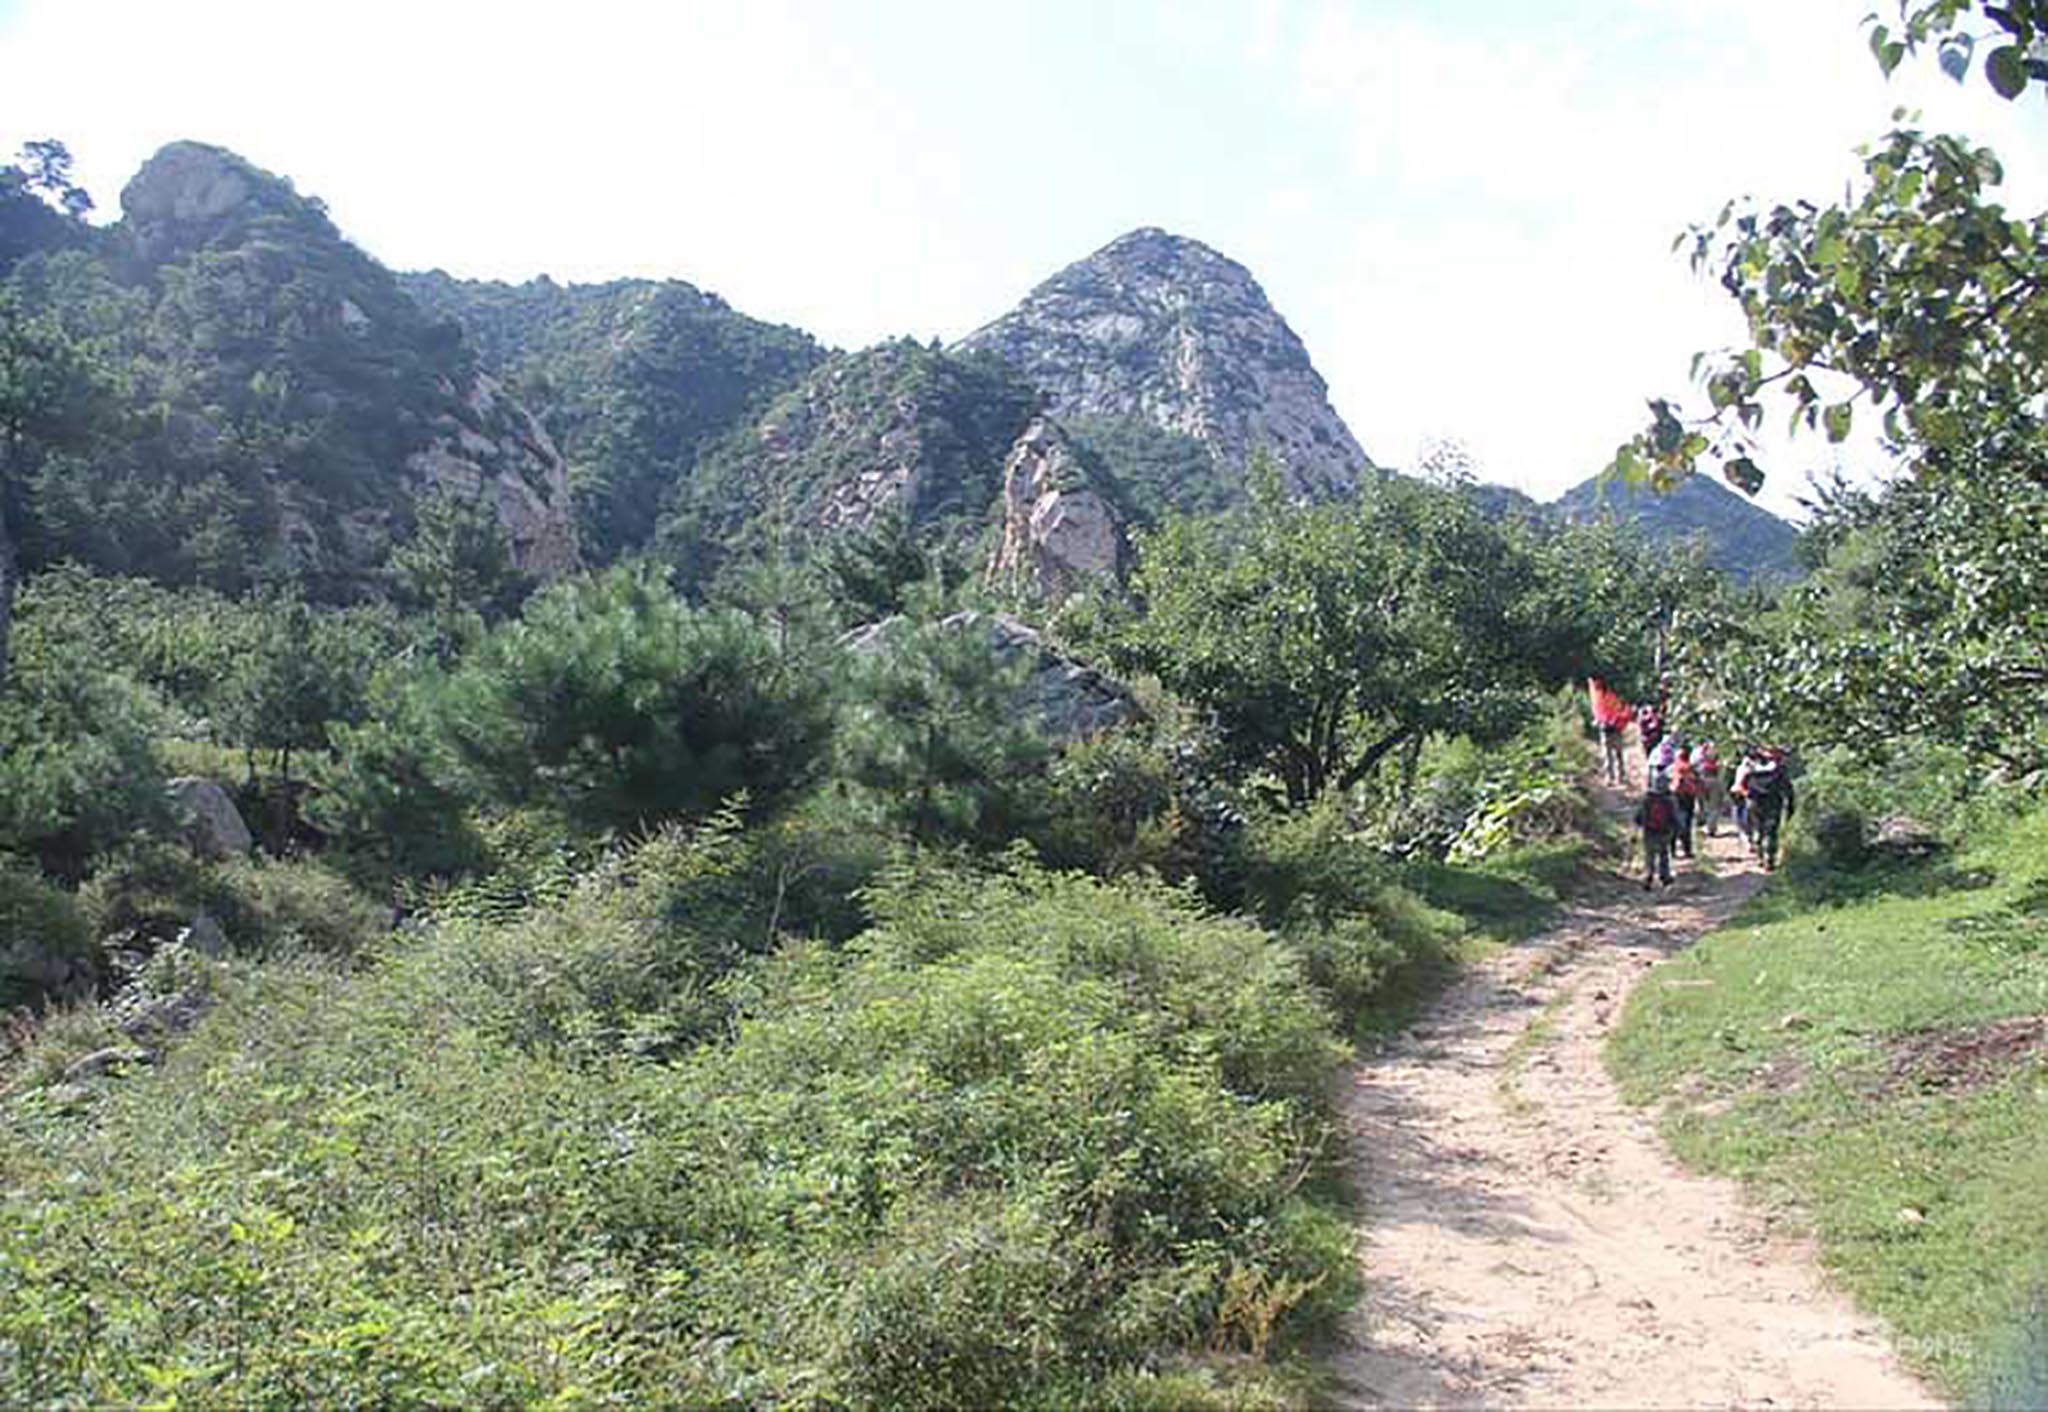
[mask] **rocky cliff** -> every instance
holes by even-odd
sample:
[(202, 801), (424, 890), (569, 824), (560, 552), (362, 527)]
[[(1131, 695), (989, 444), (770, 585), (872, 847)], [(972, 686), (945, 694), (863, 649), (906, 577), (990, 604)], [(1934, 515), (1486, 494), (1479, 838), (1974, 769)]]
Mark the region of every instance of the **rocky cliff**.
[(888, 521), (965, 545), (980, 540), (994, 523), (1006, 458), (1035, 411), (1036, 395), (998, 361), (949, 354), (906, 340), (832, 357), (777, 400), (753, 423), (728, 436), (703, 455), (663, 524), (663, 542), (685, 568), (765, 545), (771, 538), (800, 549), (836, 532), (873, 529)]
[(1116, 580), (1123, 558), (1125, 518), (1104, 488), (1098, 485), (1062, 427), (1047, 416), (1034, 420), (1020, 436), (1005, 460), (1000, 534), (986, 576), (996, 586), (1057, 602), (1092, 583)]
[(518, 567), (544, 579), (579, 565), (567, 464), (537, 420), (484, 371), (457, 326), (422, 312), (383, 266), (343, 238), (321, 204), (231, 152), (203, 143), (174, 142), (154, 155), (121, 192), (122, 219), (61, 260), (24, 259), (8, 283), (31, 313), (49, 316), (112, 371), (133, 413), (103, 421), (93, 450), (54, 474), (30, 478), (21, 538), (37, 563), (71, 557), (100, 568), (239, 591), (262, 579), (289, 576), (318, 598), (343, 601), (379, 591), (387, 554), (410, 534), (420, 499), (437, 494), (476, 499), (492, 508)]
[(543, 276), (520, 285), (460, 279), (436, 272), (400, 275), (401, 286), (428, 312), (460, 323), (484, 366), (517, 388), (563, 448), (576, 490), (583, 549), (593, 559), (605, 560), (638, 547), (652, 535), (658, 511), (707, 445), (751, 418), (828, 354), (803, 331), (746, 317), (717, 296), (680, 280), (622, 280), (590, 285), (559, 284)]
[[(300, 475), (287, 458), (263, 470), (277, 487), (277, 525), (286, 544), (318, 573), (347, 575), (368, 570), (364, 550), (404, 532), (414, 498), (429, 492), (481, 497), (495, 509), (517, 566), (543, 579), (567, 573), (579, 563), (566, 462), (535, 418), (483, 371), (457, 330), (421, 311), (383, 266), (342, 238), (321, 204), (227, 150), (194, 142), (175, 142), (156, 153), (122, 191), (117, 270), (164, 289), (157, 328), (166, 336), (159, 350), (188, 368), (205, 401), (192, 412), (210, 425), (261, 418), (290, 427), (319, 427), (320, 446)], [(249, 387), (259, 388), (257, 406), (243, 396)]]
[(1205, 442), (1226, 467), (1238, 468), (1261, 447), (1274, 455), (1291, 492), (1314, 499), (1348, 493), (1372, 464), (1327, 399), (1327, 388), (1300, 341), (1244, 267), (1195, 241), (1147, 227), (1126, 235), (1040, 284), (1016, 309), (960, 340), (959, 349), (997, 354), (1049, 397), (1051, 411), (1063, 418), (1132, 418)]

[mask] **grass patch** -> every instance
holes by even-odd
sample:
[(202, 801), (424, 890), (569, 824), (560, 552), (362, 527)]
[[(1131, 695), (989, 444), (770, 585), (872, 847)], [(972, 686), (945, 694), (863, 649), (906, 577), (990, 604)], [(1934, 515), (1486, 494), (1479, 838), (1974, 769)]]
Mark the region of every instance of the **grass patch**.
[(2048, 1270), (2048, 1050), (2033, 1042), (2048, 992), (2048, 810), (2012, 823), (1953, 858), (1843, 873), (1801, 856), (1728, 927), (1651, 973), (1635, 993), (1610, 1049), (1610, 1062), (1630, 1102), (1662, 1104), (1664, 1129), (1686, 1161), (1743, 1179), (1768, 1199), (1805, 1212), (1821, 1241), (1826, 1263), (1863, 1305), (1892, 1322), (1902, 1356), (1953, 1395), (2017, 1406), (2048, 1388), (2038, 1377), (2048, 1345), (2040, 1308)]
[(1432, 906), (1460, 917), (1484, 942), (1503, 943), (1527, 939), (1554, 925), (1596, 844), (1589, 838), (1569, 838), (1522, 846), (1475, 864), (1456, 865), (1432, 860), (1414, 860), (1403, 867), (1402, 882)]

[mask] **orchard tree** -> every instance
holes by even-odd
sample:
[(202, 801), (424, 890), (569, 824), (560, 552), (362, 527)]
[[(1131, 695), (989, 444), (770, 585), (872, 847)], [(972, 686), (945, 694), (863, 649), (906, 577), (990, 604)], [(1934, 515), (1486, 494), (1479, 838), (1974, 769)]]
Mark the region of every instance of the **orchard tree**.
[(1393, 478), (1370, 482), (1354, 504), (1309, 506), (1286, 502), (1269, 467), (1255, 477), (1251, 507), (1231, 519), (1176, 518), (1140, 540), (1132, 587), (1139, 607), (1110, 637), (1110, 649), (1125, 667), (1154, 673), (1170, 690), (1213, 714), (1225, 752), (1241, 769), (1271, 771), (1293, 805), (1360, 782), (1400, 745), (1432, 732), (1463, 734), (1484, 741), (1504, 739), (1529, 718), (1542, 685), (1567, 679), (1584, 666), (1584, 643), (1564, 641), (1539, 609), (1539, 563), (1510, 529), (1490, 521), (1462, 495)]

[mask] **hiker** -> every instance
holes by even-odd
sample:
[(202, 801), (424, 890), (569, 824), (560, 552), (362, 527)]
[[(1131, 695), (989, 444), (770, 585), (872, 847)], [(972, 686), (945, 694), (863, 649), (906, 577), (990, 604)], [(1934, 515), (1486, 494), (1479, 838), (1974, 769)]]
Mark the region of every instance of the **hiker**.
[(1719, 821), (1727, 812), (1729, 803), (1728, 782), (1713, 741), (1703, 741), (1692, 751), (1691, 762), (1693, 773), (1698, 783), (1697, 821), (1704, 836), (1717, 837)]
[(1646, 761), (1652, 757), (1664, 736), (1665, 730), (1661, 712), (1655, 704), (1645, 703), (1636, 709), (1635, 720)]
[(1754, 762), (1754, 747), (1745, 746), (1740, 753), (1734, 771), (1729, 791), (1732, 809), (1739, 836), (1753, 848), (1748, 809), (1747, 779)]
[(1631, 718), (1630, 708), (1615, 693), (1596, 678), (1589, 678), (1587, 685), (1592, 714), (1601, 744), (1604, 782), (1611, 787), (1625, 784), (1627, 779), (1623, 739), (1625, 729)]
[(1663, 773), (1652, 771), (1648, 787), (1635, 813), (1635, 821), (1642, 829), (1645, 870), (1643, 887), (1646, 892), (1658, 883), (1667, 888), (1672, 884), (1671, 856), (1678, 823), (1678, 812), (1668, 779)]
[(1701, 793), (1701, 785), (1688, 751), (1681, 736), (1674, 748), (1670, 772), (1671, 792), (1677, 809), (1678, 823), (1675, 845), (1677, 853), (1690, 860), (1694, 855), (1693, 840), (1695, 819)]
[(1777, 861), (1782, 823), (1793, 815), (1797, 805), (1783, 750), (1771, 746), (1764, 751), (1750, 770), (1745, 781), (1750, 832), (1755, 850), (1767, 872), (1774, 870)]

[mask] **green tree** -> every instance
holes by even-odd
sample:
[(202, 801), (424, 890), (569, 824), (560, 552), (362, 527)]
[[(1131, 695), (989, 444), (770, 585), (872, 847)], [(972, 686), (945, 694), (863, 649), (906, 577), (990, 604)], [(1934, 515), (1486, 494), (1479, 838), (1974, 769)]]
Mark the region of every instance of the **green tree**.
[(1225, 750), (1242, 769), (1271, 771), (1296, 806), (1363, 780), (1398, 746), (1429, 732), (1463, 733), (1484, 740), (1503, 738), (1530, 716), (1540, 683), (1562, 679), (1583, 665), (1583, 645), (1563, 643), (1537, 613), (1539, 564), (1509, 528), (1490, 522), (1463, 496), (1391, 478), (1370, 482), (1353, 505), (1309, 506), (1286, 503), (1270, 474), (1259, 479), (1249, 511), (1225, 520), (1176, 519), (1142, 538), (1132, 587), (1141, 608), (1110, 640), (1124, 665), (1153, 673), (1173, 691), (1214, 715)]
[(92, 857), (128, 835), (164, 821), (163, 775), (151, 742), (161, 723), (159, 709), (148, 693), (33, 618), (27, 618), (16, 644), (16, 675), (8, 693), (0, 699), (0, 850), (33, 855), (50, 874), (75, 879), (87, 870)]
[(386, 634), (376, 631), (364, 613), (315, 612), (295, 590), (262, 599), (254, 647), (235, 664), (219, 695), (219, 726), (248, 753), (252, 778), (258, 751), (273, 753), (281, 795), (288, 799), (292, 788), (292, 759), (326, 747), (331, 726), (360, 719), (372, 669), (388, 644)]
[(406, 608), (425, 614), (450, 650), (474, 636), (476, 626), (492, 624), (515, 612), (533, 585), (515, 566), (493, 507), (480, 496), (445, 493), (429, 494), (417, 504), (413, 535), (394, 549), (386, 565), (398, 600)]
[(0, 288), (0, 691), (6, 686), (9, 627), (18, 579), (18, 562), (12, 525), (19, 523), (28, 480), (50, 454), (88, 445), (106, 416), (105, 389), (97, 367), (52, 319), (27, 316), (6, 288)]
[(703, 815), (743, 790), (759, 809), (776, 804), (814, 777), (829, 739), (830, 714), (826, 683), (814, 660), (780, 650), (775, 635), (750, 616), (731, 609), (692, 609), (675, 596), (657, 570), (626, 564), (589, 580), (561, 584), (531, 599), (523, 616), (492, 631), (459, 663), (435, 695), (434, 715), (457, 782), (477, 797), (507, 806), (547, 806), (582, 829), (623, 831)]
[(1003, 657), (990, 633), (988, 618), (974, 612), (937, 617), (935, 592), (912, 604), (912, 614), (884, 624), (856, 660), (849, 681), (839, 754), (841, 772), (865, 792), (886, 819), (918, 840), (996, 846), (1020, 834), (1030, 818), (1051, 748), (1021, 701), (1028, 662)]
[[(2048, 759), (2041, 544), (2048, 522), (2048, 438), (2038, 401), (2048, 370), (2048, 216), (2016, 217), (1991, 197), (2004, 175), (1995, 154), (1959, 138), (1900, 128), (1864, 153), (1861, 180), (1842, 203), (1732, 204), (1692, 235), (1692, 260), (1739, 301), (1749, 324), (1749, 345), (1696, 360), (1709, 409), (1691, 416), (1670, 401), (1653, 401), (1651, 426), (1617, 451), (1619, 472), (1667, 484), (1716, 459), (1729, 479), (1753, 491), (1763, 480), (1754, 434), (1774, 393), (1790, 403), (1792, 426), (1844, 441), (1860, 416), (1874, 416), (1907, 473), (1877, 495), (1846, 502), (1822, 529), (1830, 549), (1823, 570), (1772, 619), (1733, 626), (1715, 660), (1690, 667), (1696, 695), (1736, 714), (1743, 731), (1881, 747), (1920, 733), (2024, 771)], [(1907, 0), (1901, 32), (1875, 27), (1872, 46), (1888, 71), (1912, 48), (1932, 44), (1951, 75), (1966, 77), (1979, 18), (2004, 36), (1984, 62), (1988, 79), (2008, 97), (2040, 79), (2041, 8)]]
[(2048, 84), (2048, 61), (2044, 61), (2044, 48), (2048, 48), (2048, 4), (2040, 0), (2005, 0), (2001, 5), (1982, 0), (1898, 0), (1899, 28), (1878, 22), (1876, 14), (1866, 17), (1871, 51), (1887, 75), (1909, 54), (1932, 48), (1943, 71), (1960, 83), (1966, 79), (1980, 51), (1982, 77), (2001, 96), (2013, 100), (2030, 86)]

